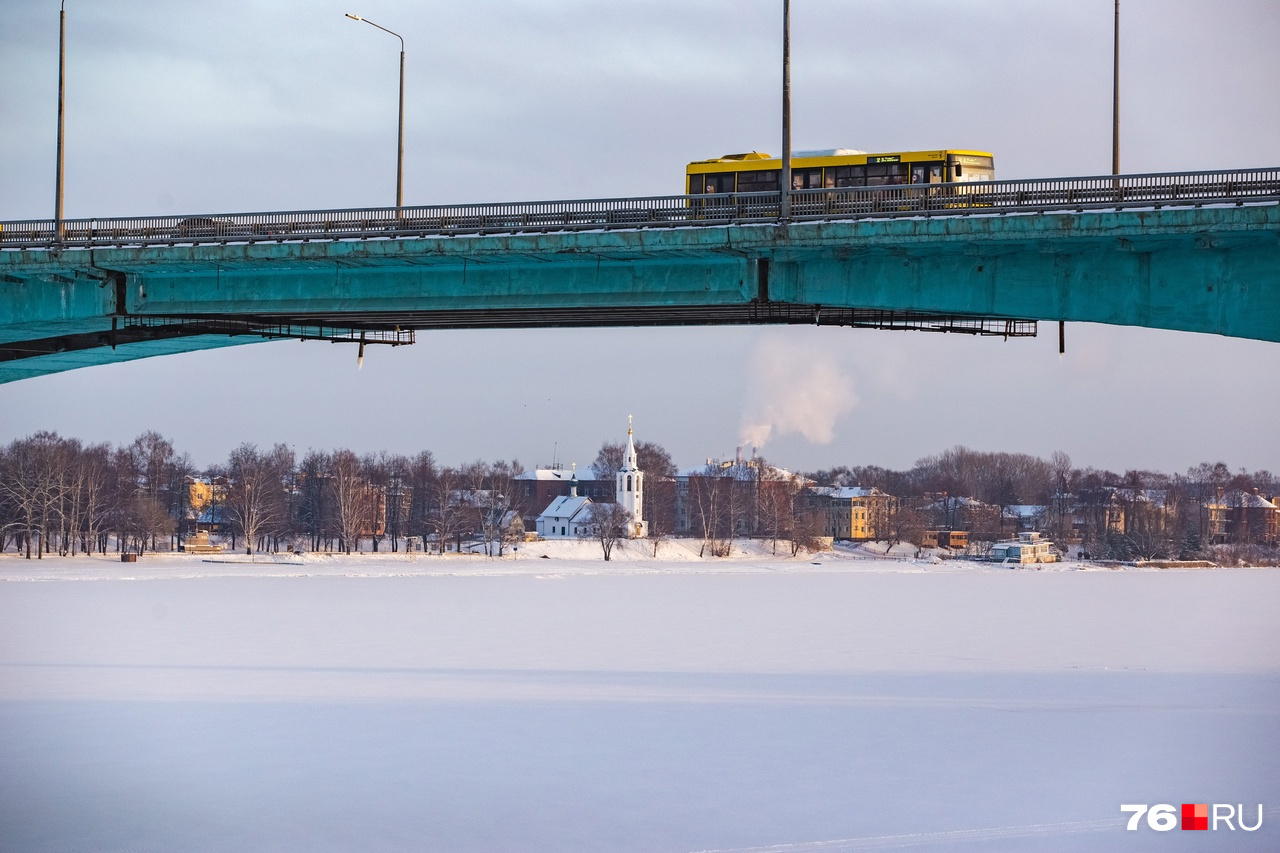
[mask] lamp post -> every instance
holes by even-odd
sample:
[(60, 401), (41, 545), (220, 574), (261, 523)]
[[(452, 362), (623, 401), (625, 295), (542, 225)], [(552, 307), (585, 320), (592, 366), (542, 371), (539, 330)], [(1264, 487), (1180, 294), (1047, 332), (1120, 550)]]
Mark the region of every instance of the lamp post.
[(1120, 31), (1120, 0), (1115, 0), (1114, 30), (1113, 43), (1113, 129), (1112, 152), (1112, 166), (1113, 174), (1120, 174), (1120, 76), (1120, 47), (1119, 43)]
[(785, 223), (790, 217), (791, 164), (791, 128), (789, 31), (790, 27), (789, 0), (783, 0), (783, 65), (782, 146), (780, 184), (780, 220)]
[(398, 38), (401, 44), (400, 59), (399, 88), (399, 107), (397, 173), (396, 199), (397, 217), (402, 216), (403, 196), (404, 125), (404, 94), (405, 72), (405, 59), (404, 38), (397, 33), (379, 25), (360, 16), (346, 13), (346, 17), (356, 21), (367, 23)]
[(65, 112), (64, 106), (65, 60), (65, 0), (63, 0), (60, 11), (59, 67), (56, 158), (55, 197), (55, 237), (60, 241), (64, 236), (63, 215), (63, 179)]

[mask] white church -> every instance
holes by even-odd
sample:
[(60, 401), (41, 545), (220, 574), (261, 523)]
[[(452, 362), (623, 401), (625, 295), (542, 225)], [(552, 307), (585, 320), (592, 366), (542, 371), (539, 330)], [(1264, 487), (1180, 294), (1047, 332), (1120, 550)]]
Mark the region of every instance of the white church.
[[(575, 464), (569, 495), (557, 497), (536, 520), (537, 535), (545, 539), (566, 539), (593, 535), (594, 529), (591, 518), (594, 503), (589, 497), (579, 496)], [(643, 518), (643, 474), (638, 467), (632, 429), (629, 418), (628, 437), (621, 467), (616, 476), (615, 502), (629, 513), (628, 538), (644, 538), (648, 532), (647, 523)]]

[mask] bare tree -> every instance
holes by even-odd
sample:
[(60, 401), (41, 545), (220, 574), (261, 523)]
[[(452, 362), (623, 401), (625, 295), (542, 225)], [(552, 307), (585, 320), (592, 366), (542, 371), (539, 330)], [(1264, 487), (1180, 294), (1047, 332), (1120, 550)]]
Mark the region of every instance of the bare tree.
[(698, 556), (704, 556), (708, 550), (716, 557), (728, 556), (731, 544), (731, 526), (733, 521), (728, 508), (732, 486), (731, 479), (721, 476), (720, 469), (709, 465), (704, 475), (696, 475), (688, 478), (688, 500), (691, 510), (690, 521), (703, 540)]
[(488, 486), (492, 516), (496, 521), (496, 532), (497, 556), (502, 557), (506, 547), (522, 540), (525, 530), (522, 516), (526, 508), (523, 495), (516, 480), (523, 470), (518, 460), (514, 459), (508, 462), (500, 460), (490, 466)]
[(408, 483), (410, 498), (408, 530), (421, 537), (425, 552), (427, 543), (434, 529), (434, 521), (437, 511), (439, 492), (437, 485), (439, 474), (433, 455), (428, 451), (422, 451), (410, 461)]
[(319, 550), (323, 542), (327, 548), (335, 526), (333, 515), (333, 494), (330, 456), (324, 452), (312, 450), (303, 457), (298, 474), (298, 523), (301, 530), (310, 538), (310, 550)]
[(486, 556), (492, 556), (494, 540), (498, 538), (499, 516), (501, 512), (502, 496), (494, 494), (490, 486), (490, 466), (480, 459), (462, 466), (460, 475), (463, 487), (455, 499), (470, 515), (473, 528), (479, 531)]
[(791, 536), (795, 519), (797, 498), (803, 487), (803, 480), (771, 466), (764, 468), (758, 487), (758, 507), (757, 514), (761, 533), (769, 537), (772, 545), (772, 552), (776, 554), (779, 540)]
[(361, 473), (367, 494), (364, 510), (366, 517), (361, 527), (370, 538), (373, 552), (379, 552), (382, 538), (386, 535), (385, 517), (386, 513), (386, 498), (390, 477), (390, 472), (387, 462), (387, 454), (367, 454), (361, 458)]
[[(181, 517), (184, 506), (185, 478), (195, 471), (188, 455), (176, 453), (172, 442), (154, 431), (145, 431), (127, 449), (133, 481), (133, 494), (138, 499), (146, 499), (161, 507), (175, 521)], [(163, 526), (171, 537), (177, 533), (177, 525), (159, 525), (152, 506), (147, 511), (135, 514), (135, 518), (144, 518), (153, 520), (148, 536), (152, 550), (156, 549), (159, 528)]]
[(342, 449), (334, 452), (330, 458), (330, 474), (332, 481), (335, 515), (341, 548), (346, 553), (358, 552), (360, 540), (364, 534), (369, 515), (369, 491), (364, 478), (360, 459), (350, 450)]
[(438, 540), (439, 554), (444, 555), (448, 539), (454, 539), (460, 543), (462, 533), (468, 529), (466, 516), (467, 508), (460, 498), (463, 480), (459, 471), (452, 468), (446, 468), (439, 471), (434, 482), (434, 495), (431, 524)]
[[(100, 537), (100, 530), (108, 514), (105, 498), (106, 491), (111, 475), (111, 453), (108, 444), (99, 444), (81, 448), (76, 460), (76, 499), (77, 503), (76, 520), (71, 530), (71, 535), (80, 541), (81, 548), (87, 555), (96, 549), (105, 552), (106, 545), (105, 537)], [(73, 545), (72, 554), (76, 553)]]
[(669, 538), (669, 535), (664, 527), (650, 521), (647, 527), (647, 539), (652, 548), (652, 555), (655, 559), (658, 556), (659, 546)]
[[(665, 448), (655, 442), (635, 441), (637, 467), (649, 477), (670, 477), (675, 475), (677, 469), (671, 456)], [(590, 466), (595, 480), (612, 480), (621, 468), (625, 449), (623, 443), (605, 442), (599, 450), (596, 458)]]
[(256, 445), (244, 442), (229, 455), (227, 470), (229, 479), (226, 503), (227, 514), (244, 539), (245, 553), (251, 555), (260, 545), (261, 539), (276, 526), (284, 522), (284, 478), (292, 467), (292, 453), (284, 445), (278, 445), (273, 453), (265, 454), (258, 451)]
[(411, 463), (406, 456), (381, 454), (381, 465), (386, 474), (385, 495), (386, 534), (390, 539), (392, 553), (397, 552), (399, 548), (399, 539), (407, 534), (412, 506)]
[(594, 538), (601, 546), (605, 562), (609, 561), (614, 547), (627, 538), (631, 520), (631, 515), (620, 503), (613, 502), (591, 504), (589, 520), (590, 534), (583, 534), (582, 538)]
[(887, 544), (886, 555), (892, 550), (893, 546), (901, 542), (908, 542), (919, 549), (923, 540), (923, 533), (925, 529), (925, 518), (918, 510), (903, 501), (896, 501), (891, 507), (885, 527), (884, 537)]
[(798, 509), (793, 519), (790, 540), (791, 545), (790, 552), (792, 557), (796, 557), (801, 549), (815, 552), (819, 550), (822, 535), (825, 529), (825, 520), (824, 515), (820, 510), (812, 509)]
[(46, 521), (56, 480), (51, 476), (55, 452), (59, 439), (55, 433), (39, 432), (28, 438), (13, 441), (4, 454), (5, 468), (0, 473), (0, 487), (12, 508), (16, 520), (11, 523), (20, 530), (25, 549), (25, 558), (31, 559), (33, 542), (37, 542), (36, 558), (41, 559), (47, 546), (46, 535), (43, 525)]

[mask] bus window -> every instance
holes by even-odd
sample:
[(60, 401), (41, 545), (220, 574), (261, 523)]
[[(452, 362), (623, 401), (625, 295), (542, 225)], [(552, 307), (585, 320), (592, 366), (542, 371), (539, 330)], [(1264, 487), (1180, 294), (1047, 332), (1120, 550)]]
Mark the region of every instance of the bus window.
[[(989, 156), (967, 155), (952, 155), (948, 158), (953, 176), (952, 180), (959, 182), (969, 182), (990, 181), (994, 180), (993, 158)], [(959, 175), (955, 174), (957, 165), (961, 167)]]
[(780, 176), (780, 170), (760, 170), (756, 171), (745, 171), (738, 174), (738, 192), (777, 192), (779, 188)]
[(704, 192), (705, 184), (705, 176), (701, 174), (692, 174), (688, 176), (689, 185), (688, 194), (700, 194)]
[(792, 189), (800, 190), (803, 189), (814, 189), (822, 187), (822, 169), (818, 168), (806, 169), (794, 170), (792, 173)]
[(856, 166), (849, 166), (829, 167), (826, 171), (828, 187), (840, 187), (865, 186), (867, 182), (866, 175), (866, 166), (860, 165)]
[(731, 193), (735, 191), (734, 183), (735, 173), (714, 173), (705, 175), (705, 193)]
[(898, 163), (883, 163), (881, 164), (868, 164), (867, 169), (867, 186), (876, 186), (905, 184), (909, 176), (908, 172), (909, 168), (908, 164)]

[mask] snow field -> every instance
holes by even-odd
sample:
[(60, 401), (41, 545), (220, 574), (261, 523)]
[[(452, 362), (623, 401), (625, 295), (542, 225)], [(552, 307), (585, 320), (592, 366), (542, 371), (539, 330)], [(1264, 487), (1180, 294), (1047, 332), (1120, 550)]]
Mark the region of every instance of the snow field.
[(857, 559), (846, 554), (789, 561), (752, 553), (726, 561), (575, 559), (560, 552), (554, 559), (323, 557), (249, 565), (157, 556), (132, 565), (99, 560), (0, 561), (0, 691), (0, 845), (15, 850), (818, 851), (870, 849), (1027, 850), (1270, 850), (1279, 848), (1280, 813), (1255, 833), (1126, 832), (1120, 802), (1266, 803), (1280, 780), (1280, 630), (1274, 617), (1280, 570), (1036, 571)]

